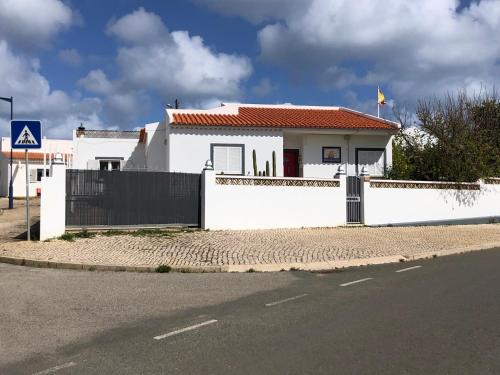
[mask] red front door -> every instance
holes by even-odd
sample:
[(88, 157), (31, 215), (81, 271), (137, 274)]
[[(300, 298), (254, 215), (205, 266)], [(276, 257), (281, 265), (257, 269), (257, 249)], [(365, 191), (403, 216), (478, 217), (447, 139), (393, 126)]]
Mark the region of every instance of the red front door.
[(284, 150), (283, 160), (284, 162), (284, 176), (287, 177), (298, 177), (298, 157), (299, 153), (298, 150)]

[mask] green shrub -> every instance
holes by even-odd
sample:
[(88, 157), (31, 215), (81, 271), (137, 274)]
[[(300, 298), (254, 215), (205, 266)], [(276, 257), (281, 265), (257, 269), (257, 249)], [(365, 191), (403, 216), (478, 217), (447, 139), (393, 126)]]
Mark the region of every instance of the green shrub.
[(167, 273), (171, 271), (173, 269), (168, 265), (158, 265), (160, 266), (156, 267), (155, 272), (160, 273)]
[(274, 150), (272, 153), (272, 176), (275, 177), (276, 177), (276, 153)]
[(252, 153), (253, 162), (253, 166), (254, 176), (258, 176), (257, 165), (256, 153), (255, 148)]

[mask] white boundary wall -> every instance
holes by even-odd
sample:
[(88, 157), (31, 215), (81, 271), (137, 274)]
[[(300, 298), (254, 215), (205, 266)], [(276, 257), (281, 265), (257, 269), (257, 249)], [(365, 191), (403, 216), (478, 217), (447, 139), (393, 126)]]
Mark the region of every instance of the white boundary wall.
[(40, 212), (40, 239), (41, 241), (59, 236), (65, 233), (65, 219), (66, 179), (66, 167), (62, 160), (54, 160), (51, 169), (51, 177), (42, 177), (42, 190)]
[[(268, 177), (261, 178), (238, 176), (239, 177), (216, 176), (214, 170), (204, 170), (203, 175), (202, 200), (202, 228), (207, 229), (218, 230), (241, 229), (262, 229), (285, 228), (318, 227), (331, 227), (346, 224), (346, 195), (345, 176), (341, 175), (340, 179), (335, 180), (319, 179), (278, 178)], [(275, 180), (278, 185), (248, 185), (234, 184), (245, 180), (271, 183)], [(305, 184), (309, 182), (321, 186), (283, 186), (287, 180), (295, 180)], [(219, 181), (226, 180), (224, 184), (216, 183), (216, 177)]]
[[(478, 186), (480, 190), (473, 190), (453, 188), (431, 188), (437, 186), (446, 187), (461, 185), (457, 183), (375, 180), (367, 178), (362, 182), (363, 196), (363, 210), (364, 224), (373, 226), (382, 225), (436, 224), (440, 223), (449, 224), (463, 222), (488, 222), (492, 219), (500, 219), (500, 184), (486, 184), (482, 181), (476, 184), (460, 184), (466, 187)], [(376, 183), (380, 187), (373, 187)], [(392, 187), (381, 187), (387, 185)], [(419, 184), (423, 188), (418, 188)]]

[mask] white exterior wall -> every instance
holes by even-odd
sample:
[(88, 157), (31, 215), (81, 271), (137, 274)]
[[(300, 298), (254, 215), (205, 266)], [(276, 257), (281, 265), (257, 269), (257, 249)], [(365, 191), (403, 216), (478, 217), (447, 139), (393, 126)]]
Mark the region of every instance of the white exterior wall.
[(8, 159), (3, 157), (1, 153), (0, 154), (0, 196), (7, 196), (8, 194), (8, 186), (9, 182), (10, 174), (9, 162)]
[[(24, 162), (13, 162), (13, 197), (25, 197), (26, 193), (26, 171)], [(31, 197), (36, 196), (36, 192), (37, 188), (41, 188), (42, 185), (40, 181), (35, 182), (29, 182), (29, 192)], [(43, 168), (43, 164), (29, 164), (29, 171), (38, 169), (39, 168)], [(46, 166), (46, 170), (50, 167)], [(11, 169), (8, 167), (8, 171)]]
[[(25, 165), (24, 161), (13, 161), (13, 197), (25, 197), (26, 191)], [(8, 188), (10, 177), (10, 170), (9, 159), (0, 157), (0, 165), (1, 169), (0, 174), (0, 196), (8, 196)], [(30, 181), (29, 186), (29, 192), (31, 197), (36, 196), (36, 190), (42, 186), (41, 181)], [(39, 162), (40, 161), (34, 162), (33, 161), (29, 163), (29, 171), (40, 169), (44, 169), (44, 165)], [(45, 169), (50, 169), (49, 163), (47, 160), (47, 165), (45, 165)]]
[(341, 147), (341, 163), (345, 164), (347, 160), (346, 143), (343, 135), (323, 134), (307, 134), (303, 136), (303, 144), (301, 152), (302, 156), (302, 172), (304, 177), (329, 178), (333, 178), (338, 170), (339, 164), (322, 163), (322, 147)]
[(88, 138), (84, 136), (76, 137), (76, 132), (74, 131), (73, 141), (74, 143), (74, 157), (72, 169), (99, 169), (98, 163), (92, 162), (99, 158), (123, 158), (122, 168), (125, 170), (127, 169), (138, 170), (146, 168), (145, 151), (145, 145), (138, 142), (138, 139), (104, 138)]
[[(388, 169), (392, 164), (392, 135), (352, 135), (348, 136), (340, 134), (305, 134), (301, 136), (302, 143), (300, 153), (302, 162), (299, 167), (304, 177), (327, 178), (332, 178), (337, 172), (339, 164), (326, 163), (322, 163), (322, 147), (341, 147), (341, 163), (345, 165), (348, 175), (356, 175), (356, 148), (384, 148), (386, 153), (386, 164)], [(298, 144), (296, 136), (291, 136), (291, 142), (288, 142), (289, 135), (285, 133), (285, 148), (297, 148), (292, 146)]]
[(256, 150), (258, 170), (265, 171), (266, 161), (269, 161), (271, 171), (272, 169), (272, 152), (276, 151), (276, 170), (277, 176), (283, 176), (283, 139), (281, 130), (249, 129), (203, 128), (183, 127), (175, 125), (169, 127), (168, 144), (168, 172), (200, 173), (205, 166), (205, 162), (211, 158), (211, 144), (245, 144), (245, 154), (244, 167), (245, 175), (249, 174), (253, 176), (253, 167), (252, 150)]
[(407, 224), (428, 224), (440, 222), (451, 223), (455, 221), (487, 221), (493, 217), (500, 218), (500, 185), (488, 184), (481, 184), (481, 190), (433, 189), (391, 188), (378, 188), (370, 187), (369, 182), (363, 182), (364, 223), (368, 225)]
[[(346, 220), (345, 176), (340, 177), (340, 187), (273, 186), (221, 185), (215, 183), (215, 174), (213, 170), (204, 171), (202, 209), (202, 228), (207, 229), (218, 230), (241, 229), (261, 229), (315, 227), (331, 227), (345, 224)], [(273, 177), (265, 177), (267, 181)]]
[(157, 123), (146, 124), (145, 128), (147, 136), (146, 153), (146, 157), (147, 169), (150, 171), (167, 171), (167, 136), (165, 123), (161, 123), (157, 122)]
[(65, 227), (66, 181), (66, 168), (64, 164), (53, 164), (51, 168), (51, 177), (42, 177), (42, 188), (44, 192), (41, 197), (40, 214), (40, 239), (41, 241), (62, 235), (65, 231)]

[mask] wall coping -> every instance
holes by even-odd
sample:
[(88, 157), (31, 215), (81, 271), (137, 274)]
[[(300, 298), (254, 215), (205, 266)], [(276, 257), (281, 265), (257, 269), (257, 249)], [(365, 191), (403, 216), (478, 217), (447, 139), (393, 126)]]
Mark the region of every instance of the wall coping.
[(445, 189), (480, 190), (480, 183), (478, 182), (473, 183), (459, 182), (433, 181), (422, 181), (400, 180), (393, 180), (371, 179), (370, 182), (370, 187), (377, 188), (398, 188), (415, 189), (419, 188), (424, 189)]
[(490, 178), (485, 178), (484, 181), (485, 184), (500, 184), (500, 177), (488, 177)]
[(301, 178), (277, 177), (267, 177), (260, 176), (256, 177), (250, 176), (232, 176), (216, 175), (215, 179), (216, 185), (235, 185), (258, 186), (287, 186), (294, 187), (292, 186), (301, 187), (333, 187), (335, 188), (340, 187), (340, 179), (323, 179)]
[(251, 179), (274, 180), (288, 180), (311, 181), (340, 181), (340, 179), (338, 178), (329, 179), (325, 178), (318, 178), (296, 177), (282, 177), (264, 176), (260, 176), (226, 175), (218, 174), (217, 173), (216, 178), (233, 179)]

